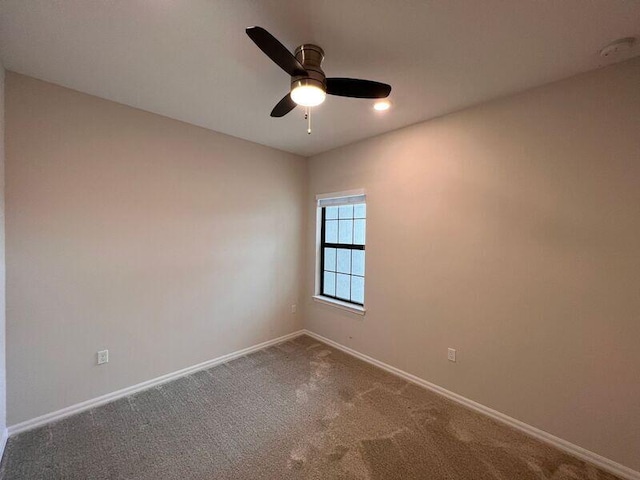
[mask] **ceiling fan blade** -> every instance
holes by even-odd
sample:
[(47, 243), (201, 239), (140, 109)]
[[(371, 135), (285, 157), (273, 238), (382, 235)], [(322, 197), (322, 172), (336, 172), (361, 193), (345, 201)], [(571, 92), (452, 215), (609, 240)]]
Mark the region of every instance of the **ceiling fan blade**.
[(373, 81), (348, 78), (327, 78), (326, 81), (327, 88), (326, 93), (339, 96), (359, 98), (385, 98), (391, 93), (391, 85)]
[(288, 94), (284, 97), (283, 97), (273, 109), (270, 115), (272, 117), (283, 117), (296, 107), (297, 105), (291, 98), (290, 94)]
[(273, 61), (291, 76), (308, 75), (305, 69), (287, 48), (279, 42), (276, 38), (263, 28), (258, 26), (255, 26), (246, 28), (246, 33), (261, 50)]

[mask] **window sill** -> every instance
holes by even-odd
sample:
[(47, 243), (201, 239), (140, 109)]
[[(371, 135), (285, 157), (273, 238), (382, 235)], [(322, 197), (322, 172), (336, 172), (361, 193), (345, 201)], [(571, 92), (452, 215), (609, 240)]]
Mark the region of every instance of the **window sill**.
[(360, 315), (365, 315), (366, 311), (363, 306), (356, 305), (338, 300), (326, 297), (319, 295), (315, 295), (311, 298), (316, 302), (332, 306), (355, 314)]

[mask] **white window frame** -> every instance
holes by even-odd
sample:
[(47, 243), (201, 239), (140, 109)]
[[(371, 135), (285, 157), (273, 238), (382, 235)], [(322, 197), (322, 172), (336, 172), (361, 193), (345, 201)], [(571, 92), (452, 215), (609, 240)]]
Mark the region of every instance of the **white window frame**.
[(339, 309), (360, 315), (365, 315), (366, 311), (364, 305), (359, 305), (322, 295), (321, 290), (321, 251), (322, 211), (322, 207), (332, 204), (336, 205), (352, 203), (354, 199), (359, 203), (366, 203), (366, 195), (364, 189), (352, 190), (321, 194), (316, 195), (316, 243), (315, 286), (313, 300), (319, 303), (335, 307)]

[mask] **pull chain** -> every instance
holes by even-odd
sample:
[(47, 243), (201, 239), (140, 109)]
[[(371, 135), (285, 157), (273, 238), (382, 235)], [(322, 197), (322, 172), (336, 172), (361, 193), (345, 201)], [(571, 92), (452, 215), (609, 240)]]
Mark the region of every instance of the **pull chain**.
[(310, 136), (311, 132), (311, 111), (310, 107), (305, 107), (304, 114), (304, 119), (307, 120), (308, 125), (307, 128), (307, 132)]

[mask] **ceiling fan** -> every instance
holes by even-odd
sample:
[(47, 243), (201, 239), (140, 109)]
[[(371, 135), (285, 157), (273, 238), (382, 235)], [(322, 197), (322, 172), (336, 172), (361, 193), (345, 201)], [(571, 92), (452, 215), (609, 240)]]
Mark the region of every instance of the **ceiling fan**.
[(309, 107), (317, 106), (325, 100), (326, 94), (348, 97), (370, 99), (385, 98), (390, 94), (391, 86), (383, 83), (367, 80), (348, 78), (326, 78), (321, 66), (324, 56), (324, 51), (319, 46), (311, 44), (303, 44), (296, 48), (294, 56), (289, 50), (264, 28), (257, 26), (246, 28), (246, 33), (261, 50), (275, 63), (291, 76), (291, 85), (290, 92), (281, 99), (271, 112), (271, 117), (283, 117), (298, 105)]

